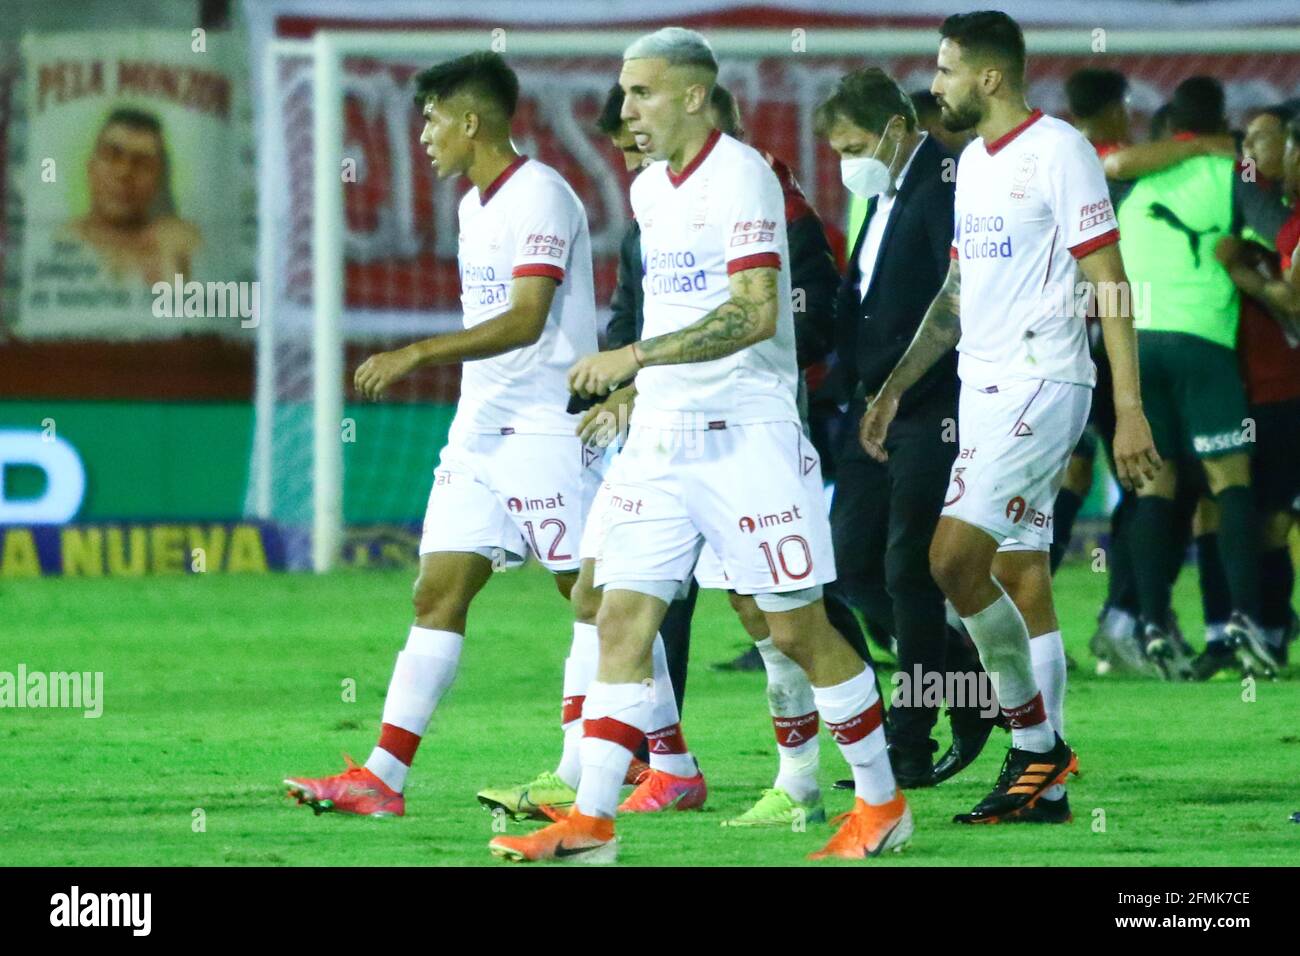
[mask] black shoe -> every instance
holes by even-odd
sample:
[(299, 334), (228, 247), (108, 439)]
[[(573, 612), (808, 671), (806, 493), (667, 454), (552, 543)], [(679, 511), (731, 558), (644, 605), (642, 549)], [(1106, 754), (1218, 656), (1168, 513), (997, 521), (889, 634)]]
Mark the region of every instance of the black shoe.
[(756, 646), (752, 645), (749, 649), (731, 661), (712, 665), (711, 669), (718, 671), (762, 671), (765, 666), (761, 654)]
[(1207, 643), (1204, 651), (1193, 659), (1191, 666), (1195, 681), (1207, 681), (1224, 669), (1233, 667), (1237, 664), (1232, 643), (1226, 640), (1214, 640)]
[(833, 789), (840, 790), (847, 790), (851, 791), (855, 790), (855, 781), (852, 779), (844, 779), (838, 780), (833, 784)]
[(1068, 802), (1068, 795), (1062, 795), (1058, 800), (1051, 800), (1042, 797), (1032, 805), (1015, 812), (1006, 818), (1006, 822), (1049, 824), (1060, 824), (1072, 822), (1073, 818)]
[[(891, 765), (898, 789), (914, 789), (934, 786), (931, 748), (900, 748), (891, 747), (889, 751)], [(933, 741), (928, 741), (933, 748)]]
[(967, 824), (996, 823), (1035, 803), (1043, 792), (1055, 784), (1063, 782), (1071, 772), (1077, 772), (1077, 757), (1065, 742), (1056, 734), (1054, 747), (1044, 754), (1015, 748), (1009, 750), (996, 784), (992, 791), (969, 812), (954, 816), (953, 822)]
[(932, 771), (932, 784), (938, 784), (954, 776), (963, 770), (979, 756), (996, 724), (995, 719), (982, 719), (977, 723), (972, 723), (968, 726), (963, 725), (960, 729), (955, 723), (952, 729), (952, 744), (935, 764)]

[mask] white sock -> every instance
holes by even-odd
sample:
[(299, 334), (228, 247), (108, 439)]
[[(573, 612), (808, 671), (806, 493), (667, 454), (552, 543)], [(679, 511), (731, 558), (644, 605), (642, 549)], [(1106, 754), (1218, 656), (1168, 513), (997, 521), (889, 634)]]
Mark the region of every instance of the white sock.
[[(1063, 710), (1067, 681), (1067, 670), (1065, 652), (1060, 630), (1032, 637), (1029, 642), (1033, 670), (1037, 683), (1042, 689), (1045, 710), (1056, 733), (1065, 739)], [(1057, 784), (1044, 791), (1043, 798), (1050, 800), (1057, 800), (1066, 795), (1065, 785)]]
[(1007, 715), (1012, 727), (1012, 747), (1042, 753), (1052, 750), (1055, 742), (1054, 733), (1045, 711), (1031, 663), (1028, 631), (1024, 621), (1015, 605), (998, 583), (993, 581), (1001, 596), (986, 608), (963, 621), (979, 653), (983, 666), (993, 682), (1003, 713)]
[(576, 789), (581, 775), (580, 745), (583, 735), (582, 709), (588, 687), (595, 676), (598, 664), (599, 650), (597, 625), (578, 622), (573, 624), (573, 640), (570, 653), (565, 663), (562, 712), (563, 750), (556, 773), (566, 784)]
[(814, 687), (813, 691), (817, 709), (853, 772), (856, 796), (873, 805), (888, 803), (896, 797), (896, 784), (888, 756), (882, 721), (883, 711), (870, 666), (866, 666), (858, 675), (840, 684), (827, 687)]
[(585, 815), (612, 819), (616, 813), (622, 785), (635, 748), (648, 729), (654, 708), (653, 690), (642, 683), (610, 684), (593, 679), (588, 688), (584, 709), (585, 734), (580, 748), (582, 771), (577, 791), (576, 807)]
[(680, 726), (680, 717), (667, 664), (665, 649), (660, 635), (656, 634), (652, 650), (653, 672), (654, 707), (651, 718), (651, 729), (647, 734), (647, 747), (651, 769), (681, 777), (694, 777), (698, 771), (696, 762), (686, 745)]
[[(455, 678), (464, 637), (454, 632), (424, 628), (414, 624), (410, 629), (405, 649), (399, 652), (384, 705), (382, 723), (420, 737), (424, 735), (433, 712), (442, 696)], [(413, 746), (396, 753), (377, 745), (364, 766), (399, 793), (403, 788), (414, 752)]]
[(770, 637), (754, 643), (764, 662), (767, 679), (767, 698), (777, 737), (779, 769), (773, 786), (783, 790), (798, 802), (808, 802), (821, 796), (818, 785), (819, 757), (818, 718), (812, 685), (801, 667), (777, 648)]

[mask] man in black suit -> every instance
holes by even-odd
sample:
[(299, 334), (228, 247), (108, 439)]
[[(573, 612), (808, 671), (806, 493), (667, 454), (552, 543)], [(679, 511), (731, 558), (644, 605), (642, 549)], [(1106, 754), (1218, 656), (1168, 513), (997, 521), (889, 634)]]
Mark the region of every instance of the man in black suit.
[(850, 191), (869, 200), (866, 218), (853, 244), (836, 309), (836, 348), (843, 389), (850, 406), (837, 463), (837, 486), (831, 516), (840, 590), (869, 620), (885, 626), (896, 637), (900, 675), (889, 720), (890, 756), (900, 787), (926, 786), (960, 770), (980, 751), (992, 722), (979, 714), (997, 711), (974, 700), (949, 701), (955, 747), (932, 767), (937, 706), (922, 697), (923, 683), (951, 670), (978, 670), (978, 659), (946, 625), (944, 597), (930, 575), (928, 549), (944, 500), (956, 451), (957, 376), (955, 352), (938, 363), (908, 393), (888, 438), (886, 463), (871, 460), (858, 442), (858, 426), (868, 397), (876, 391), (907, 347), (949, 268), (957, 160), (918, 125), (912, 101), (885, 72), (871, 67), (846, 75), (816, 114), (817, 131), (841, 157), (842, 178)]

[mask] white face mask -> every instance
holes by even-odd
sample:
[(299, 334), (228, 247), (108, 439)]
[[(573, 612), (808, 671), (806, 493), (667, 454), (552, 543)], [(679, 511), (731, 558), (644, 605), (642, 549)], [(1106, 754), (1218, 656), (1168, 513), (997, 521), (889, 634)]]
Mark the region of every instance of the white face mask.
[(896, 142), (893, 156), (888, 165), (876, 157), (885, 140), (884, 132), (888, 131), (888, 123), (872, 157), (846, 157), (841, 159), (841, 179), (846, 188), (855, 195), (864, 199), (868, 199), (886, 191), (891, 183), (890, 167), (896, 159), (901, 142)]

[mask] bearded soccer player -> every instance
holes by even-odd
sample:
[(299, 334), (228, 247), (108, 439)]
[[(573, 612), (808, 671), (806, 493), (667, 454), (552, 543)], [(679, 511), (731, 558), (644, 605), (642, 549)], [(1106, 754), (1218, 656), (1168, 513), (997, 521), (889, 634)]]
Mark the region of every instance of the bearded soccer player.
[[(929, 550), (933, 575), (961, 617), (998, 689), (999, 702), (1012, 730), (1012, 745), (994, 789), (957, 823), (993, 823), (1001, 821), (1067, 822), (1071, 818), (1063, 783), (1078, 761), (1062, 737), (1066, 665), (1051, 592), (1052, 507), (1067, 461), (1086, 423), (1095, 376), (1079, 307), (1073, 294), (1079, 273), (1101, 290), (1123, 289), (1126, 279), (1116, 243), (1119, 236), (1099, 160), (1089, 142), (1069, 124), (1027, 107), (1024, 94), (1024, 41), (1018, 24), (1000, 11), (952, 15), (943, 23), (934, 85), (946, 126), (979, 134), (960, 156), (957, 179), (951, 270), (911, 344), (876, 396), (861, 424), (862, 445), (879, 460), (886, 457), (884, 441), (902, 394), (955, 344), (959, 352), (959, 441), (949, 493)], [(1114, 446), (1120, 480), (1127, 485), (1153, 477), (1158, 460), (1140, 400), (1135, 338), (1125, 296), (1099, 295), (1099, 312), (1113, 372), (1117, 423)]]
[(588, 688), (583, 714), (582, 773), (574, 809), (528, 837), (492, 839), (491, 852), (510, 859), (612, 862), (617, 854), (614, 819), (619, 791), (634, 747), (651, 725), (654, 695), (649, 688), (653, 638), (668, 604), (690, 575), (706, 540), (717, 554), (739, 594), (754, 594), (776, 646), (800, 665), (813, 683), (816, 708), (853, 768), (858, 797), (844, 824), (818, 856), (861, 858), (901, 847), (912, 834), (911, 814), (890, 770), (873, 674), (827, 620), (820, 591), (835, 575), (818, 456), (801, 431), (795, 399), (797, 376), (784, 204), (779, 182), (760, 153), (715, 129), (708, 104), (718, 65), (706, 40), (690, 30), (668, 28), (634, 41), (625, 54), (620, 83), (626, 94), (622, 113), (642, 150), (658, 161), (638, 176), (630, 192), (645, 261), (644, 339), (579, 361), (569, 372), (570, 388), (579, 395), (601, 395), (634, 375), (639, 395), (626, 446), (612, 465), (592, 510), (604, 523), (594, 571), (603, 596), (598, 618), (600, 649), (597, 677)]
[[(558, 589), (567, 599), (578, 573), (577, 544), (597, 480), (584, 462), (591, 456), (574, 433), (579, 416), (568, 414), (566, 372), (575, 360), (598, 349), (590, 242), (585, 211), (574, 192), (554, 169), (516, 153), (508, 132), (518, 97), (517, 77), (497, 53), (476, 53), (432, 67), (416, 77), (416, 100), (425, 121), (420, 140), (439, 178), (465, 175), (473, 185), (459, 204), (459, 261), (465, 329), (370, 357), (355, 371), (355, 389), (367, 398), (378, 399), (392, 383), (420, 367), (464, 362), (460, 401), (434, 476), (420, 544), (420, 572), (414, 590), (415, 619), (397, 662), (385, 702), (379, 741), (365, 765), (325, 779), (289, 778), (290, 793), (314, 809), (374, 816), (404, 814), (403, 791), (410, 765), (433, 712), (457, 672), (470, 604), (492, 574), (495, 560), (518, 565), (530, 549), (555, 576)], [(575, 623), (575, 641), (593, 624)]]

